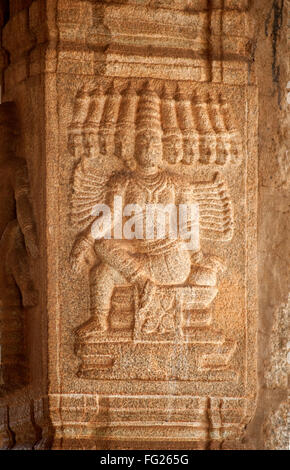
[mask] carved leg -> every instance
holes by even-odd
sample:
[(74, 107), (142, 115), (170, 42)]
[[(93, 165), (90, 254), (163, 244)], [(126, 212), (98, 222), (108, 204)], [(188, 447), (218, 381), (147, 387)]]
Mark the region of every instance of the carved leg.
[(143, 290), (144, 286), (150, 278), (149, 272), (141, 262), (114, 240), (101, 240), (95, 244), (95, 250), (99, 257), (104, 260), (105, 263), (109, 265), (118, 273), (126, 279), (128, 283), (135, 284)]
[(22, 306), (27, 307), (34, 306), (37, 302), (37, 293), (33, 286), (33, 282), (30, 276), (29, 267), (29, 259), (26, 250), (22, 233), (16, 220), (15, 220), (8, 224), (2, 236), (0, 246), (0, 252), (4, 261), (1, 271), (1, 297), (5, 304), (9, 306), (15, 305), (19, 305), (20, 301), (19, 296), (19, 290), (22, 298)]
[(108, 320), (111, 304), (111, 300), (114, 289), (117, 285), (128, 285), (125, 279), (116, 271), (110, 266), (106, 264), (101, 264), (91, 270), (90, 277), (90, 301), (91, 303), (90, 307), (91, 317), (87, 322), (77, 329), (77, 333), (79, 337), (89, 336), (90, 335), (97, 331), (106, 331), (108, 328)]
[(22, 297), (22, 305), (25, 307), (31, 307), (37, 305), (38, 296), (37, 292), (34, 287), (33, 282), (30, 275), (29, 268), (29, 260), (24, 243), (24, 240), (19, 228), (14, 230), (13, 236), (14, 235), (12, 243), (10, 243), (11, 248), (8, 252), (7, 257), (7, 265), (21, 293)]

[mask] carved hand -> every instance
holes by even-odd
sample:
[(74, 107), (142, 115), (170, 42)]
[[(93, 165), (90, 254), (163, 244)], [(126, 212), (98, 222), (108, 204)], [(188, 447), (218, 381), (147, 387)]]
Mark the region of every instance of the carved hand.
[(82, 237), (76, 241), (70, 255), (70, 263), (74, 272), (78, 273), (82, 270), (81, 269), (84, 264), (88, 264), (91, 260), (91, 252), (92, 246), (91, 246), (86, 238)]
[(35, 232), (33, 228), (29, 228), (25, 233), (25, 243), (28, 253), (31, 257), (35, 259), (36, 258), (39, 256), (39, 251)]

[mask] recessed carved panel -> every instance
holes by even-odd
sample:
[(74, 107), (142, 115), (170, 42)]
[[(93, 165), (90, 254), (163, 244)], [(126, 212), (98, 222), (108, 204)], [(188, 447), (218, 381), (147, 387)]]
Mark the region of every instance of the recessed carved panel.
[[(244, 102), (246, 112), (247, 94), (237, 99), (232, 89), (209, 86), (197, 87), (188, 83), (152, 80), (105, 80), (96, 84), (86, 83), (76, 92), (71, 121), (68, 128), (68, 148), (73, 161), (70, 218), (74, 235), (69, 258), (76, 282), (87, 279), (88, 299), (88, 313), (85, 321), (74, 330), (74, 350), (80, 361), (77, 374), (81, 381), (96, 381), (102, 394), (117, 394), (126, 398), (126, 383), (132, 383), (133, 389), (148, 404), (152, 393), (160, 396), (159, 417), (141, 417), (155, 428), (167, 413), (163, 399), (172, 400), (168, 387), (175, 390), (180, 417), (172, 418), (183, 429), (178, 436), (186, 436), (187, 425), (181, 425), (185, 417), (181, 402), (188, 393), (196, 397), (197, 409), (202, 415), (219, 413), (218, 422), (210, 424), (213, 438), (234, 437), (242, 431), (250, 409), (254, 404), (252, 392), (246, 389), (247, 368), (245, 360), (247, 327), (245, 322), (238, 334), (239, 319), (248, 315), (242, 299), (247, 293), (244, 281), (246, 261), (243, 254), (247, 248), (243, 225), (245, 221), (245, 187), (239, 184), (247, 178), (247, 151), (243, 123), (234, 109), (237, 103)], [(182, 238), (146, 239), (135, 233), (148, 204), (194, 204), (199, 215), (193, 222), (193, 235), (190, 246), (185, 248)], [(113, 226), (109, 235), (94, 239), (93, 230), (101, 215), (94, 210), (97, 204), (109, 206), (113, 214), (121, 210), (123, 229), (129, 223), (125, 208), (137, 204), (143, 209), (131, 226), (134, 235), (124, 242), (122, 228)], [(223, 307), (229, 316), (227, 297), (231, 285), (236, 285), (237, 301), (230, 295), (228, 302), (234, 308), (229, 329), (223, 317)], [(106, 412), (111, 416), (112, 424), (107, 430), (112, 440), (122, 436), (114, 424), (114, 412), (109, 407)], [(237, 418), (228, 418), (225, 403), (230, 403), (229, 414), (236, 407)], [(131, 420), (139, 408), (137, 399), (133, 405)], [(148, 164), (148, 147), (156, 162)], [(122, 199), (119, 209), (115, 204), (116, 196)], [(207, 438), (201, 430), (194, 438)], [(237, 251), (244, 261), (234, 260)], [(238, 194), (232, 181), (239, 181)], [(102, 428), (102, 419), (100, 414), (96, 420)], [(128, 423), (127, 418), (120, 418), (121, 422)]]

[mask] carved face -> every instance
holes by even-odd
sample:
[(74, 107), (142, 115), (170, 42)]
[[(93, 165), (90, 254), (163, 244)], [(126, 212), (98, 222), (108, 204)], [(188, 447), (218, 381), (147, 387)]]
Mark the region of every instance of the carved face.
[(137, 162), (141, 167), (148, 168), (157, 166), (161, 163), (162, 159), (162, 141), (161, 136), (157, 132), (153, 132), (149, 130), (146, 130), (137, 134), (135, 144), (135, 158)]
[(133, 150), (132, 149), (133, 135), (131, 136), (125, 133), (117, 133), (115, 137), (115, 154), (121, 159), (125, 161), (132, 157)]
[(198, 138), (194, 136), (189, 136), (184, 139), (184, 154), (189, 158), (192, 160), (196, 157), (198, 153), (199, 145)]
[(183, 143), (182, 136), (177, 134), (173, 134), (166, 137), (163, 142), (164, 150), (164, 158), (168, 163), (173, 164), (179, 163), (182, 160), (183, 156)]
[(105, 154), (105, 155), (113, 152), (114, 150), (113, 146), (114, 144), (114, 137), (112, 133), (108, 132), (101, 132), (99, 137), (99, 141), (100, 149), (101, 154)]
[(69, 136), (68, 145), (69, 150), (72, 155), (76, 157), (79, 157), (81, 154), (83, 150), (83, 139), (81, 134), (75, 134), (71, 133)]
[(200, 138), (200, 143), (199, 147), (200, 155), (199, 162), (203, 164), (210, 164), (216, 161), (216, 154), (217, 150), (216, 145), (216, 141), (214, 137), (212, 136), (205, 136)]
[(84, 135), (84, 144), (86, 155), (86, 157), (90, 159), (95, 158), (98, 156), (99, 152), (99, 138), (98, 134), (91, 132), (89, 132)]

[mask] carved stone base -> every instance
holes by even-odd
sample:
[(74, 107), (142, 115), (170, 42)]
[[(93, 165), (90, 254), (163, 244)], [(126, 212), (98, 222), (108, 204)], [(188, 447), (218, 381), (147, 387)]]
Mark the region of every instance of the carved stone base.
[[(211, 313), (208, 307), (218, 292), (215, 287), (177, 287), (169, 290), (167, 297), (173, 292), (178, 302), (174, 315), (176, 326), (173, 331), (169, 331), (135, 334), (134, 300), (133, 289), (129, 288), (119, 288), (115, 290), (112, 303), (112, 310), (109, 317), (110, 327), (107, 331), (97, 331), (86, 338), (78, 337), (75, 347), (76, 353), (81, 360), (81, 364), (78, 373), (79, 377), (90, 379), (122, 379), (128, 378), (144, 380), (186, 380), (197, 381), (201, 380), (236, 381), (238, 375), (229, 369), (231, 359), (236, 349), (235, 342), (227, 341), (222, 331), (216, 330), (211, 326)], [(166, 286), (160, 290), (159, 295), (167, 295)], [(176, 354), (180, 359), (176, 367)], [(161, 343), (167, 347), (160, 348)]]
[(106, 448), (133, 449), (152, 448), (152, 437), (154, 436), (153, 448), (161, 444), (163, 449), (179, 448), (187, 442), (190, 446), (183, 448), (191, 449), (222, 448), (223, 441), (238, 439), (242, 432), (246, 423), (249, 406), (249, 400), (245, 398), (192, 397), (167, 395), (163, 396), (128, 396), (124, 397), (111, 395), (100, 397), (97, 410), (91, 415), (86, 417), (88, 423), (66, 422), (65, 417), (61, 422), (55, 421), (55, 448), (60, 448), (62, 439), (66, 444), (64, 448), (73, 448), (75, 427), (78, 427), (78, 438), (81, 442), (81, 447), (78, 441), (78, 448), (89, 449), (102, 449)]
[[(81, 364), (78, 373), (79, 377), (90, 379), (100, 379), (125, 380), (129, 378), (135, 380), (182, 380), (199, 382), (205, 380), (210, 381), (237, 381), (239, 375), (229, 366), (236, 348), (236, 343), (225, 340), (221, 333), (207, 328), (202, 328), (195, 331), (194, 335), (188, 336), (185, 343), (165, 342), (160, 340), (147, 342), (132, 342), (128, 339), (114, 339), (108, 335), (103, 334), (103, 339), (96, 343), (76, 344), (76, 352), (81, 360)], [(160, 347), (161, 343), (166, 343), (166, 347)]]
[[(176, 313), (181, 317), (176, 320), (186, 335), (189, 334), (191, 328), (208, 325), (211, 323), (211, 314), (208, 309), (217, 295), (218, 289), (215, 287), (180, 286), (182, 287), (158, 288), (158, 295), (166, 297), (174, 293), (178, 303), (179, 312)], [(97, 341), (104, 338), (108, 338), (116, 336), (128, 339), (133, 339), (136, 320), (135, 315), (135, 304), (134, 289), (129, 287), (119, 287), (114, 290), (111, 309), (109, 316), (109, 333), (104, 333), (97, 331), (91, 334), (89, 341), (93, 338)], [(176, 334), (180, 337), (180, 330), (173, 334), (165, 334), (159, 339), (170, 340), (175, 339)], [(151, 338), (148, 334), (139, 339), (146, 340)]]

